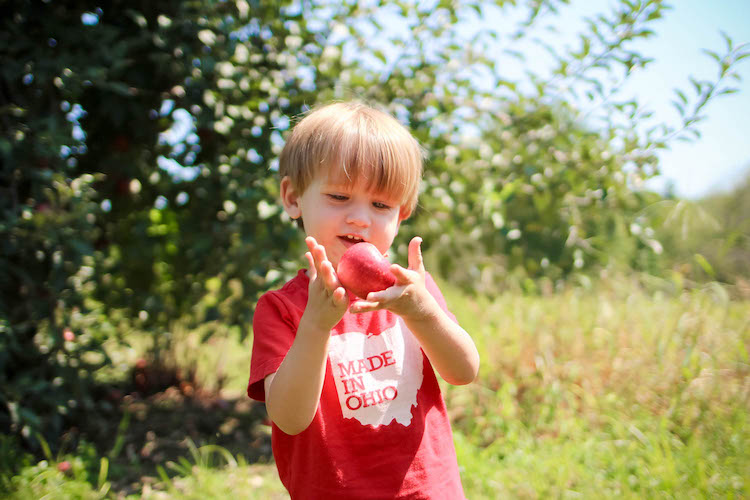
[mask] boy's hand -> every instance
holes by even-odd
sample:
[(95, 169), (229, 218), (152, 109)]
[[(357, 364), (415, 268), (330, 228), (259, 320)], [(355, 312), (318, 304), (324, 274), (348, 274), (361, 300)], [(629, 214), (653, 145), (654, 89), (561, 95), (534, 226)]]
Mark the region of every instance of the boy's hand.
[(409, 268), (405, 269), (397, 264), (391, 265), (391, 270), (396, 278), (396, 285), (381, 291), (368, 293), (367, 300), (354, 302), (349, 310), (354, 313), (368, 312), (380, 309), (387, 309), (407, 320), (411, 319), (418, 320), (428, 319), (440, 310), (438, 303), (428, 291), (425, 282), (425, 270), (421, 250), (421, 237), (415, 237), (410, 241), (408, 253)]
[(309, 250), (305, 255), (309, 263), (309, 275), (310, 281), (308, 293), (308, 301), (301, 321), (306, 321), (317, 330), (328, 332), (341, 320), (349, 305), (349, 300), (345, 290), (338, 279), (331, 263), (327, 258), (324, 246), (319, 244), (313, 237), (307, 237), (305, 241)]

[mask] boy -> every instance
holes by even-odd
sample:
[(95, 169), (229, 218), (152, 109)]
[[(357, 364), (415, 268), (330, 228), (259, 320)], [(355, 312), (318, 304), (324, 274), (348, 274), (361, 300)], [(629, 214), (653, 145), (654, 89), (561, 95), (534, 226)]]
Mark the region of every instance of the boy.
[(281, 201), (291, 219), (300, 219), (306, 234), (308, 270), (302, 270), (279, 290), (265, 293), (258, 302), (253, 322), (254, 336), (248, 396), (265, 402), (272, 425), (273, 451), (280, 477), (293, 499), (360, 499), (425, 498), (463, 499), (451, 429), (433, 367), (450, 384), (468, 384), (476, 378), (479, 364), (478, 352), (469, 335), (457, 325), (432, 277), (424, 271), (419, 238), (411, 239), (408, 253), (409, 269), (393, 264), (396, 285), (360, 300), (342, 288), (335, 271), (343, 252), (358, 241), (368, 241), (386, 255), (402, 221), (409, 217), (416, 204), (422, 168), (422, 151), (410, 133), (391, 116), (360, 103), (335, 103), (313, 111), (295, 126), (280, 156)]

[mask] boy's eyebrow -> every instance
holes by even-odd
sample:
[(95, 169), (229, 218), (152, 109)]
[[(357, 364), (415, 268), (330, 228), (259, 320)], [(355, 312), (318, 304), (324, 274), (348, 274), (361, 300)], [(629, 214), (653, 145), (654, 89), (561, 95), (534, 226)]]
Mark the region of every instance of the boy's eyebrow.
[(326, 190), (340, 190), (347, 191), (351, 190), (351, 186), (349, 184), (341, 183), (325, 183), (321, 186)]
[[(352, 191), (353, 187), (350, 183), (324, 183), (321, 188), (325, 191), (339, 191), (348, 193), (348, 192)], [(386, 202), (400, 204), (402, 200), (398, 200), (389, 195), (387, 192), (380, 192), (371, 190), (367, 192), (371, 195), (382, 200), (380, 201)]]

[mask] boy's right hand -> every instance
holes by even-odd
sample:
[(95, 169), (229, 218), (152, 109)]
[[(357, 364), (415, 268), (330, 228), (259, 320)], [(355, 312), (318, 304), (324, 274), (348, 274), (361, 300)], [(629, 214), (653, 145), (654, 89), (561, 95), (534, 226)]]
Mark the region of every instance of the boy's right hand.
[(304, 312), (301, 321), (309, 322), (309, 325), (319, 331), (329, 332), (341, 319), (348, 309), (349, 299), (345, 290), (339, 281), (333, 268), (332, 263), (328, 260), (324, 246), (319, 244), (313, 237), (307, 237), (305, 241), (309, 250), (305, 255), (309, 263), (309, 278), (308, 301)]

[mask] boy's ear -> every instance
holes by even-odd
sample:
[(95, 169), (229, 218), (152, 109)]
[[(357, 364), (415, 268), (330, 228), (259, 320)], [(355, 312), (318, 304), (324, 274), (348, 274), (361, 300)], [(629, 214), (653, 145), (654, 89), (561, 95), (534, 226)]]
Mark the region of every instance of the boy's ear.
[(403, 205), (400, 207), (399, 214), (399, 224), (410, 217), (412, 213), (410, 210)]
[(281, 200), (287, 214), (293, 219), (297, 219), (302, 216), (299, 201), (300, 193), (297, 193), (288, 175), (281, 179), (280, 190)]

